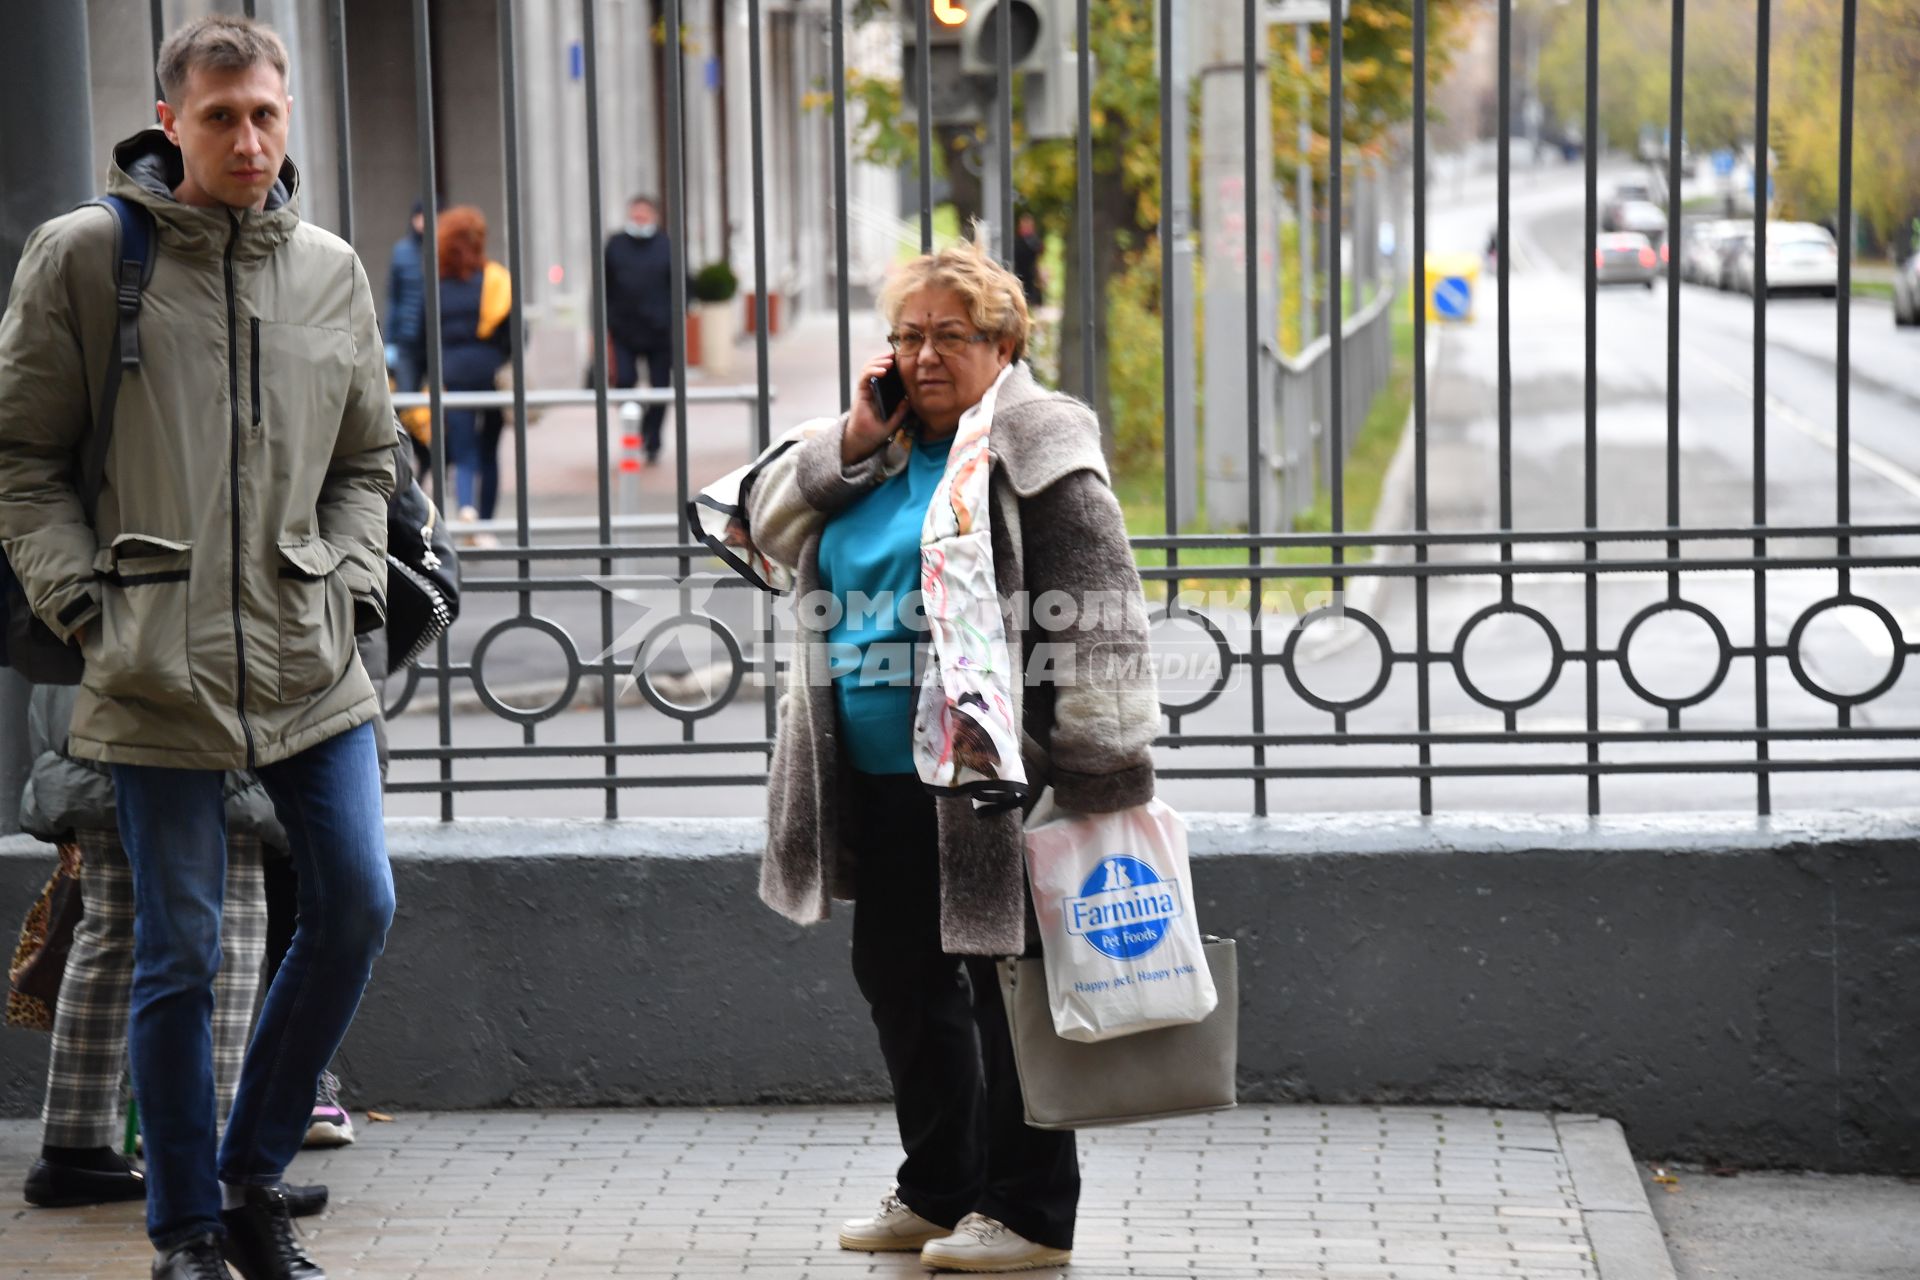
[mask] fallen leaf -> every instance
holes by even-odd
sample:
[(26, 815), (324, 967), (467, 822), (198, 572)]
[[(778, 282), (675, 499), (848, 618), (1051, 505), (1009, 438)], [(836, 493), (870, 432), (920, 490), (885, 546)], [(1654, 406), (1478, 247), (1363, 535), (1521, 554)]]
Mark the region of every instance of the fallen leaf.
[(369, 1110), (366, 1114), (369, 1121), (379, 1123), (391, 1123), (394, 1119), (393, 1115), (377, 1111)]

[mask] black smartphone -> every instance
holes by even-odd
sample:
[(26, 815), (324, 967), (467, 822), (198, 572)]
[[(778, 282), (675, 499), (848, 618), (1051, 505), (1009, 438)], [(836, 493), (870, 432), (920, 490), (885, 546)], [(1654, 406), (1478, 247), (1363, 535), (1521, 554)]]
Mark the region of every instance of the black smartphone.
[(905, 398), (905, 385), (897, 367), (890, 367), (884, 374), (869, 379), (869, 388), (877, 413), (883, 422), (890, 420)]

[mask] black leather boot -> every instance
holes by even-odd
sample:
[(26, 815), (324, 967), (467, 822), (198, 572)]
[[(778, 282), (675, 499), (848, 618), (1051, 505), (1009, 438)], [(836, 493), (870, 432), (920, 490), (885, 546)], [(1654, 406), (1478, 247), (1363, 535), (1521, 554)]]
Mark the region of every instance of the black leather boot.
[(222, 1211), (221, 1218), (228, 1232), (225, 1245), (226, 1259), (244, 1280), (326, 1280), (324, 1271), (304, 1252), (295, 1234), (289, 1212), (287, 1189), (282, 1184), (268, 1187), (249, 1187), (245, 1193), (245, 1203), (239, 1208)]
[(219, 1237), (210, 1231), (156, 1255), (151, 1272), (152, 1280), (234, 1280), (222, 1255), (222, 1245)]
[(318, 1215), (326, 1209), (329, 1199), (329, 1188), (323, 1184), (299, 1185), (282, 1183), (282, 1187), (286, 1193), (288, 1212), (291, 1217), (298, 1218)]
[(49, 1208), (64, 1208), (145, 1199), (146, 1189), (143, 1174), (109, 1152), (110, 1158), (99, 1163), (116, 1163), (118, 1168), (84, 1167), (43, 1156), (32, 1166), (23, 1187), (24, 1197), (29, 1204)]

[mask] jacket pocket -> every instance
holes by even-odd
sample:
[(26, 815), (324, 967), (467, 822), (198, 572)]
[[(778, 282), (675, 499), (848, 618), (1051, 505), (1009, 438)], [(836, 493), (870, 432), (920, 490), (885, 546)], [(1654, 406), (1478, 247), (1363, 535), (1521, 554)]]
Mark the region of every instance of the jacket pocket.
[(346, 670), (352, 653), (352, 603), (349, 589), (337, 571), (343, 553), (322, 538), (314, 537), (279, 543), (278, 610), (277, 642), (280, 700), (294, 703), (333, 686)]
[(251, 354), (250, 385), (251, 423), (253, 428), (258, 429), (262, 421), (261, 341), (261, 322), (257, 316), (250, 319)]
[(192, 559), (192, 544), (147, 535), (121, 534), (95, 559), (101, 590), (101, 613), (83, 645), (86, 661), (83, 683), (97, 695), (119, 699), (135, 699), (156, 705), (187, 705), (195, 700), (188, 650), (189, 594)]

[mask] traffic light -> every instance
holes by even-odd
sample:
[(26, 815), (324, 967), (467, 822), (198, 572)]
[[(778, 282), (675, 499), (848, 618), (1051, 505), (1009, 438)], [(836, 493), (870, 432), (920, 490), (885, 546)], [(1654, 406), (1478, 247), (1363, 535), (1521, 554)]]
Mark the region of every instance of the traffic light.
[[(1052, 5), (1041, 0), (974, 0), (963, 23), (959, 24), (962, 40), (962, 69), (969, 74), (996, 76), (1000, 67), (999, 52), (1000, 26), (1010, 22), (1011, 69), (1016, 72), (1047, 72), (1057, 69), (1058, 58), (1053, 54), (1060, 41)], [(942, 4), (955, 8), (955, 0), (935, 0), (936, 10)]]
[[(1001, 23), (1010, 23), (1011, 71), (1026, 74), (1029, 124), (1037, 138), (1071, 136), (1075, 85), (1073, 56), (1066, 50), (1065, 35), (1071, 0), (918, 0), (928, 6), (928, 54), (932, 119), (937, 125), (983, 123), (999, 85), (999, 40)], [(920, 62), (916, 21), (903, 23), (903, 60), (907, 110), (913, 111), (918, 101)]]
[[(930, 88), (931, 118), (935, 124), (975, 124), (985, 119), (985, 104), (980, 85), (962, 70), (962, 44), (967, 26), (972, 21), (975, 5), (965, 0), (919, 0), (929, 7), (927, 60), (931, 67)], [(903, 24), (903, 64), (906, 111), (913, 113), (919, 100), (920, 51), (916, 23), (910, 17)]]

